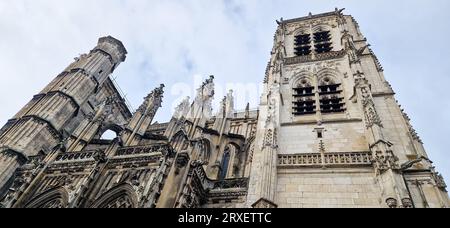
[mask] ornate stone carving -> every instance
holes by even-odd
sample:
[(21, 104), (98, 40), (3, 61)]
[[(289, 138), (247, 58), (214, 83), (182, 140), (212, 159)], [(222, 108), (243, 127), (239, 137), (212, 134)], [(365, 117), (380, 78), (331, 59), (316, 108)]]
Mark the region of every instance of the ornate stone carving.
[(252, 205), (253, 208), (260, 209), (265, 209), (276, 208), (279, 206), (269, 200), (267, 200), (263, 198), (261, 198), (261, 199), (257, 201), (257, 202)]
[(230, 179), (222, 181), (218, 181), (214, 183), (214, 185), (213, 189), (222, 189), (241, 188), (247, 188), (249, 183), (249, 179), (247, 178), (240, 178), (238, 179)]
[(188, 113), (190, 106), (190, 97), (186, 97), (175, 109), (173, 117), (177, 119), (179, 119), (184, 118), (187, 113)]
[(386, 205), (387, 204), (389, 208), (397, 208), (398, 206), (398, 201), (396, 199), (392, 198), (388, 198), (386, 201)]
[(406, 123), (409, 131), (413, 140), (414, 140), (420, 143), (424, 143), (423, 142), (418, 134), (414, 128), (411, 123), (411, 120), (407, 113), (402, 109), (403, 110), (401, 110)]
[(106, 162), (107, 158), (104, 150), (98, 149), (93, 156), (93, 158), (94, 158), (96, 162), (101, 163), (102, 163)]
[(357, 78), (359, 79), (355, 79), (355, 81), (356, 85), (360, 87), (362, 99), (362, 105), (364, 110), (366, 125), (367, 129), (375, 125), (378, 125), (379, 127), (383, 127), (383, 125), (380, 117), (376, 109), (372, 96), (370, 92), (370, 88), (371, 87), (367, 86), (368, 81), (364, 78)]
[(403, 208), (413, 208), (413, 203), (411, 199), (409, 198), (406, 198), (402, 199), (402, 202)]
[(444, 179), (442, 175), (434, 171), (432, 174), (432, 176), (437, 187), (444, 191), (446, 191), (447, 186)]
[(137, 112), (141, 112), (143, 114), (152, 118), (153, 118), (159, 108), (161, 107), (165, 84), (161, 84), (159, 88), (154, 89), (148, 96), (144, 98), (144, 101), (137, 111)]
[(371, 105), (366, 108), (366, 114), (365, 112), (366, 120), (366, 127), (369, 128), (375, 125), (378, 125), (379, 127), (383, 127), (383, 125), (380, 116), (379, 117), (377, 110), (376, 112), (375, 106)]
[(389, 150), (384, 153), (381, 151), (377, 151), (374, 156), (372, 160), (372, 161), (378, 171), (383, 172), (389, 169), (398, 170), (400, 167), (398, 163), (399, 159), (394, 155), (392, 151)]
[(189, 160), (190, 159), (188, 154), (185, 152), (181, 153), (180, 153), (177, 155), (175, 167), (175, 174), (179, 175), (180, 169), (184, 168), (188, 164)]
[(266, 132), (264, 139), (263, 146), (263, 148), (267, 147), (274, 148), (278, 148), (277, 135), (277, 130), (275, 129), (268, 129)]

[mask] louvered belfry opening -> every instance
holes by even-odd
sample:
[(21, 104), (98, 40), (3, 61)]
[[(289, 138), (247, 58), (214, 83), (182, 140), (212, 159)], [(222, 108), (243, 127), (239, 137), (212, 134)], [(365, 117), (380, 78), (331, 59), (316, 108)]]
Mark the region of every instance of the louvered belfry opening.
[(320, 104), (320, 108), (322, 113), (337, 113), (344, 112), (345, 110), (345, 105), (343, 97), (341, 95), (342, 93), (341, 84), (336, 83), (331, 79), (327, 77), (321, 81), (321, 82), (319, 86)]
[(299, 35), (295, 36), (295, 55), (298, 56), (305, 56), (310, 55), (312, 51), (311, 48), (311, 38), (310, 34), (301, 34), (303, 35)]
[(314, 42), (315, 52), (319, 54), (328, 52), (332, 51), (333, 47), (332, 48), (331, 36), (330, 31), (320, 31), (322, 32), (318, 32), (314, 33)]
[(294, 89), (294, 102), (293, 111), (294, 115), (303, 115), (314, 114), (316, 113), (315, 92), (315, 88), (305, 79), (300, 82), (300, 84), (295, 88)]

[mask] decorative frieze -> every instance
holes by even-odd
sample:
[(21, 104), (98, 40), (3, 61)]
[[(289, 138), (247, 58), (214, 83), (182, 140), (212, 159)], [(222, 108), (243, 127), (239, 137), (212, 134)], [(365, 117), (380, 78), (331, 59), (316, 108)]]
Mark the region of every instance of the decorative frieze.
[(333, 51), (314, 55), (314, 57), (311, 55), (304, 56), (300, 56), (285, 58), (284, 64), (285, 63), (286, 65), (290, 65), (297, 64), (311, 62), (319, 61), (323, 61), (332, 59), (341, 58), (345, 56), (347, 52), (344, 50), (340, 50), (342, 51)]
[(325, 167), (337, 167), (360, 166), (371, 166), (372, 162), (371, 163), (372, 157), (370, 152), (356, 152), (354, 153), (327, 153), (322, 155), (321, 153), (300, 154), (286, 155), (279, 155), (278, 166), (282, 168), (310, 167), (321, 167), (325, 164)]
[(121, 148), (117, 150), (116, 155), (117, 156), (123, 156), (138, 155), (156, 153), (161, 153), (164, 155), (168, 154), (172, 149), (171, 149), (169, 145), (165, 144), (154, 144), (152, 145), (145, 146), (125, 147)]

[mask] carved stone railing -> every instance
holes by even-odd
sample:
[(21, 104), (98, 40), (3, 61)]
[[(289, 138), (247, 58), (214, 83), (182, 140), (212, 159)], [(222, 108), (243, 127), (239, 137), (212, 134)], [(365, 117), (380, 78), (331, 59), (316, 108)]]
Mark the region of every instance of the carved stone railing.
[(287, 58), (285, 60), (285, 64), (288, 65), (296, 64), (301, 63), (317, 61), (322, 61), (336, 58), (340, 58), (344, 56), (345, 56), (346, 52), (345, 50), (340, 50), (342, 51), (333, 51), (324, 53), (316, 54), (315, 54), (314, 58), (312, 55), (302, 56), (298, 56)]
[(83, 151), (81, 152), (68, 152), (59, 154), (56, 159), (55, 162), (69, 162), (85, 160), (94, 160), (94, 155), (98, 152), (96, 151)]
[(121, 148), (116, 152), (116, 156), (124, 156), (137, 155), (154, 153), (159, 152), (166, 154), (170, 149), (169, 145), (165, 144), (159, 144), (157, 145), (141, 146), (129, 147), (125, 147)]
[(310, 154), (279, 155), (278, 166), (287, 168), (292, 167), (337, 167), (341, 166), (345, 167), (350, 166), (372, 166), (372, 154), (369, 152), (351, 152), (347, 153), (328, 153), (322, 154), (318, 153)]
[(202, 166), (199, 166), (194, 168), (194, 175), (202, 184), (206, 191), (207, 190), (217, 190), (240, 188), (248, 188), (249, 184), (249, 178), (240, 178), (221, 180), (210, 180), (207, 176), (206, 172)]
[(240, 178), (236, 179), (229, 179), (221, 181), (215, 181), (214, 184), (213, 189), (224, 189), (243, 188), (248, 188), (249, 184), (249, 179), (247, 178)]

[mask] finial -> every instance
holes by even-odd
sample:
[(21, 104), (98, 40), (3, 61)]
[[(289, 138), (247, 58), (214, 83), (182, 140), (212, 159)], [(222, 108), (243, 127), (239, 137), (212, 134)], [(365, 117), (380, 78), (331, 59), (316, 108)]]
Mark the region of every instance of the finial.
[(276, 23), (279, 25), (283, 24), (284, 20), (282, 16), (280, 19), (281, 20), (276, 20)]

